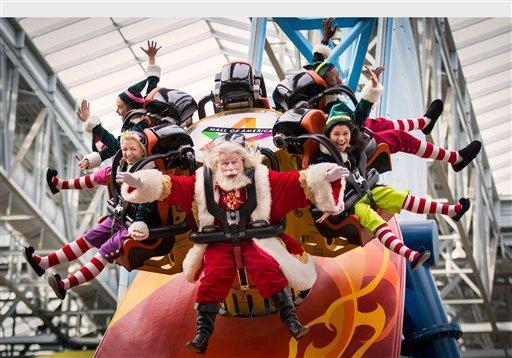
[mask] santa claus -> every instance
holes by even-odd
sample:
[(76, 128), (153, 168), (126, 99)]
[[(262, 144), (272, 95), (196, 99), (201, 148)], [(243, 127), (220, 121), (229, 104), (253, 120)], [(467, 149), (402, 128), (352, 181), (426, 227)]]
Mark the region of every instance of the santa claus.
[[(121, 191), (124, 198), (133, 203), (151, 202), (158, 199), (177, 206), (186, 212), (192, 227), (202, 232), (203, 228), (215, 225), (226, 230), (226, 226), (207, 204), (208, 196), (213, 196), (217, 206), (227, 213), (236, 213), (255, 191), (256, 204), (248, 222), (263, 221), (276, 225), (290, 211), (313, 204), (328, 214), (339, 214), (344, 208), (343, 202), (344, 178), (349, 174), (346, 169), (331, 163), (324, 163), (311, 166), (306, 170), (300, 171), (277, 172), (270, 170), (262, 164), (262, 156), (257, 149), (247, 149), (242, 135), (225, 135), (204, 158), (203, 168), (198, 169), (193, 176), (165, 175), (156, 170), (143, 170), (133, 173), (118, 173), (117, 181), (123, 183)], [(298, 339), (308, 333), (308, 328), (299, 323), (288, 286), (303, 290), (311, 288), (316, 280), (316, 273), (313, 261), (298, 242), (285, 234), (281, 234), (276, 237), (243, 240), (236, 246), (228, 239), (224, 242), (211, 244), (195, 244), (189, 251), (183, 263), (183, 269), (186, 279), (194, 283), (203, 267), (202, 274), (196, 297), (197, 321), (197, 335), (186, 346), (199, 353), (205, 352), (214, 327), (214, 321), (220, 305), (228, 294), (238, 268), (242, 265), (250, 276), (263, 298), (270, 297), (279, 310), (281, 319), (288, 328), (292, 336)]]

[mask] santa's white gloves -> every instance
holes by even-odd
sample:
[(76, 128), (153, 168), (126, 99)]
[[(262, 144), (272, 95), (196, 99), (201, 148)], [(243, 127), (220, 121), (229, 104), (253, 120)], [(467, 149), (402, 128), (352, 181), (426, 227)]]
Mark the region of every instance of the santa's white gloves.
[(128, 234), (129, 232), (130, 237), (137, 241), (141, 241), (147, 239), (149, 235), (149, 231), (148, 227), (145, 222), (139, 221), (137, 221), (132, 223), (128, 229)]
[(344, 167), (340, 166), (336, 166), (331, 169), (328, 170), (325, 174), (325, 178), (328, 182), (332, 182), (348, 176), (350, 173), (348, 169)]
[(129, 187), (138, 188), (141, 186), (141, 179), (136, 177), (132, 173), (128, 172), (121, 172), (116, 174), (116, 182), (120, 184), (124, 183), (128, 185)]

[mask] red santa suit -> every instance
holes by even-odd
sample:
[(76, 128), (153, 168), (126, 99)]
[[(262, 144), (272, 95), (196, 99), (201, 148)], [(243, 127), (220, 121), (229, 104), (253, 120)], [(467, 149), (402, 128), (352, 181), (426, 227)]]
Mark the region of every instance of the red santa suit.
[[(325, 180), (325, 173), (335, 165), (331, 163), (323, 163), (312, 166), (305, 171), (275, 172), (260, 163), (255, 166), (254, 177), (256, 189), (257, 206), (251, 215), (251, 220), (266, 220), (276, 225), (288, 212), (314, 204), (324, 211), (340, 212), (344, 209), (342, 200), (344, 188), (344, 179), (329, 183)], [(280, 237), (258, 239), (242, 242), (241, 246), (242, 256), (245, 268), (263, 297), (270, 297), (285, 288), (288, 284), (300, 290), (311, 289), (316, 279), (316, 273), (313, 261), (303, 249), (301, 245), (283, 233)], [(193, 176), (163, 175), (157, 170), (148, 170), (133, 173), (141, 179), (141, 186), (135, 190), (123, 183), (122, 190), (123, 197), (130, 202), (139, 203), (160, 199), (185, 211), (192, 225), (200, 230), (205, 226), (216, 224), (214, 217), (207, 211), (203, 171), (201, 167)], [(206, 304), (223, 302), (228, 293), (236, 274), (236, 268), (233, 245), (229, 243), (216, 243), (214, 244), (196, 244), (189, 251), (183, 263), (183, 270), (187, 280), (194, 282), (202, 266), (204, 275), (200, 282), (196, 299), (197, 303)], [(246, 189), (243, 188), (229, 192), (223, 190), (217, 185), (213, 186), (215, 200), (224, 209), (238, 209), (246, 199)]]

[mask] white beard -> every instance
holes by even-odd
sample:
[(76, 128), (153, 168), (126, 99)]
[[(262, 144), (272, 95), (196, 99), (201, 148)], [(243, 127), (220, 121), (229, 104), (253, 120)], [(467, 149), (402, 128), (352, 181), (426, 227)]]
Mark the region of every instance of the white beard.
[(217, 170), (214, 175), (215, 175), (215, 183), (221, 188), (225, 191), (231, 191), (239, 189), (244, 187), (251, 183), (250, 178), (243, 173), (239, 173), (234, 179), (231, 179), (225, 175), (219, 170)]

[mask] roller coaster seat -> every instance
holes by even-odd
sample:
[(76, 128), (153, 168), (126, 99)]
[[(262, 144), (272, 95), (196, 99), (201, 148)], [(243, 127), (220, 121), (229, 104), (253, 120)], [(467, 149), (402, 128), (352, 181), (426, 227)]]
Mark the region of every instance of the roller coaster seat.
[[(373, 238), (373, 235), (361, 226), (359, 218), (353, 214), (353, 207), (363, 195), (357, 193), (352, 187), (344, 194), (345, 210), (341, 213), (337, 215), (329, 217), (321, 223), (317, 223), (316, 220), (322, 216), (323, 212), (315, 207), (311, 207), (311, 213), (314, 220), (315, 220), (315, 225), (320, 234), (327, 239), (328, 244), (331, 244), (332, 240), (341, 237), (345, 238), (349, 244), (362, 247)], [(369, 188), (374, 187), (377, 183), (379, 176), (378, 170), (370, 169), (367, 173), (367, 181)], [(394, 215), (384, 212), (377, 208), (376, 211), (386, 222)]]
[(230, 110), (244, 108), (270, 108), (266, 92), (264, 81), (262, 74), (258, 72), (254, 72), (250, 63), (243, 61), (234, 61), (228, 63), (222, 67), (221, 72), (215, 76), (215, 86), (213, 94), (214, 103), (218, 111)]
[(388, 144), (384, 143), (377, 143), (373, 136), (372, 132), (368, 128), (362, 127), (363, 132), (362, 134), (367, 143), (365, 150), (367, 161), (366, 168), (374, 168), (381, 174), (392, 170), (391, 159), (391, 155), (390, 150)]
[[(326, 120), (324, 113), (320, 110), (303, 108), (296, 108), (287, 111), (279, 117), (273, 127), (272, 132), (275, 141), (279, 141), (282, 138), (295, 138), (304, 134), (322, 134), (325, 126)], [(306, 140), (305, 142), (301, 141), (291, 141), (287, 143), (286, 150), (291, 154), (302, 154), (302, 168), (307, 168), (312, 161), (317, 156), (319, 149), (319, 143), (313, 140)], [(278, 142), (275, 146), (281, 147)]]
[(150, 92), (145, 98), (144, 107), (147, 111), (162, 118), (167, 117), (167, 121), (183, 127), (188, 127), (192, 122), (193, 113), (197, 110), (197, 104), (193, 97), (182, 91), (175, 89), (169, 89), (161, 87), (157, 87)]
[[(125, 240), (121, 255), (115, 260), (129, 271), (144, 265), (145, 261), (153, 257), (166, 255), (170, 253), (176, 241), (176, 236), (189, 231), (188, 222), (183, 213), (180, 213), (177, 209), (159, 201), (157, 205), (160, 222), (159, 227), (149, 227), (149, 238), (141, 242), (131, 239)], [(154, 162), (157, 169), (163, 172), (177, 168), (195, 170), (195, 166), (191, 165), (190, 160), (193, 153), (193, 141), (183, 128), (177, 125), (168, 123), (163, 123), (157, 126), (145, 129), (146, 145), (148, 156), (135, 163), (132, 168), (136, 170), (143, 168), (148, 162)], [(125, 225), (129, 226), (134, 220), (129, 215), (124, 218)], [(114, 211), (113, 205), (109, 205), (109, 210)]]
[(276, 109), (283, 112), (301, 105), (304, 102), (308, 102), (311, 98), (320, 94), (327, 88), (327, 84), (325, 82), (318, 74), (311, 70), (309, 70), (300, 72), (293, 76), (284, 79), (277, 85), (272, 95), (273, 97)]

